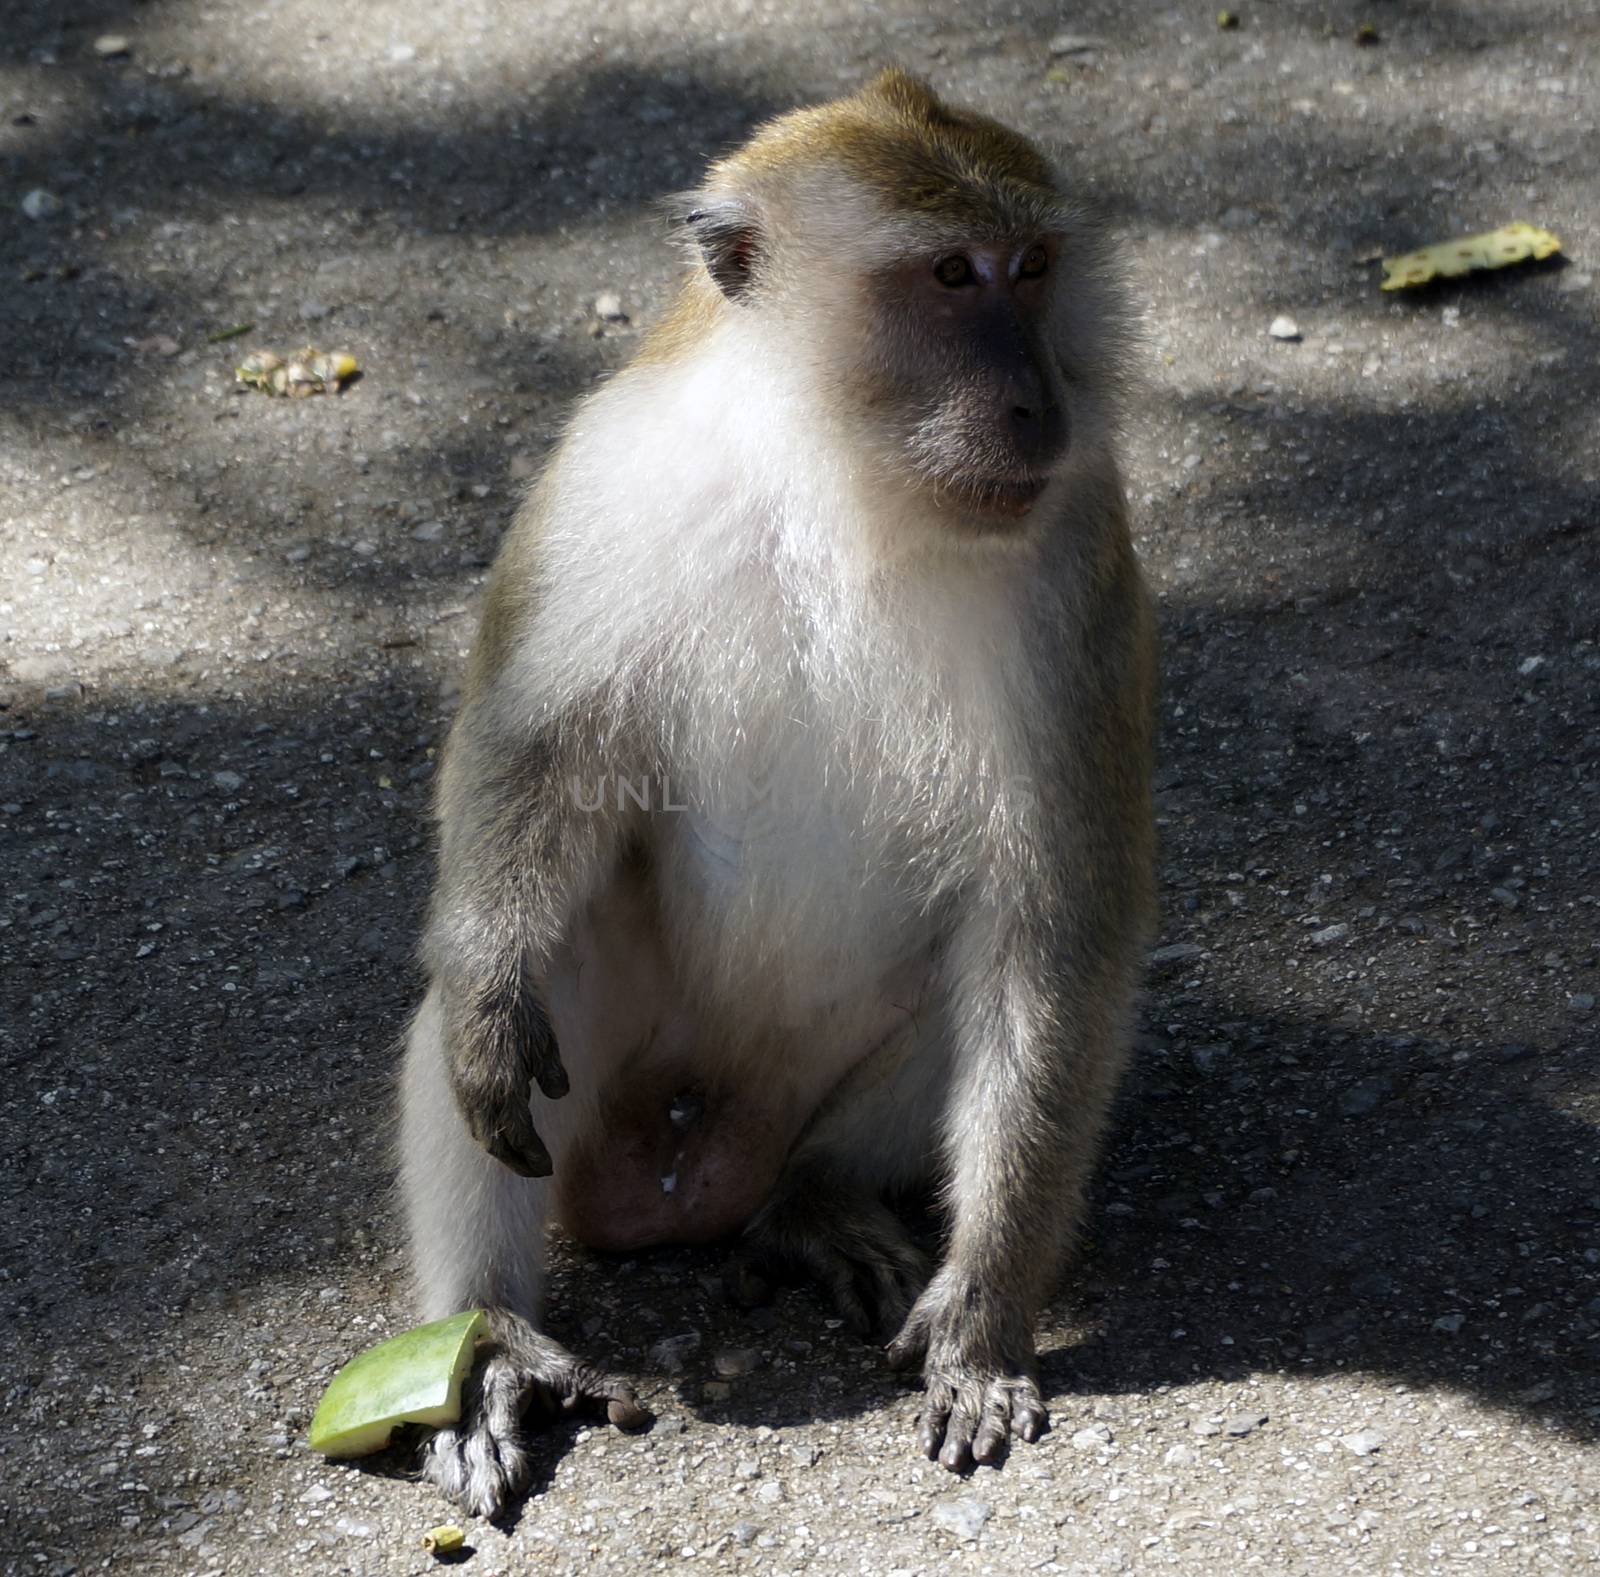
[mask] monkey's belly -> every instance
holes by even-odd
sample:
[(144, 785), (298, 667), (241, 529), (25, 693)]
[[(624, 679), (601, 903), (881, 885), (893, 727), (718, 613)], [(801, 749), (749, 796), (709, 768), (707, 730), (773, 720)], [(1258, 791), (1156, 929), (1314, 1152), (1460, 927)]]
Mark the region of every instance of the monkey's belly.
[(766, 1201), (796, 1139), (822, 1103), (856, 1065), (911, 1026), (934, 973), (931, 949), (924, 943), (892, 965), (858, 962), (851, 973), (806, 962), (802, 969), (816, 984), (810, 996), (782, 988), (783, 967), (744, 974), (740, 986), (721, 988), (702, 974), (687, 982), (684, 962), (666, 946), (658, 897), (648, 873), (625, 872), (591, 901), (547, 979), (547, 1004), (571, 1083), (570, 1095), (535, 1112), (554, 1160), (553, 1201), (556, 1219), (572, 1236), (596, 1248), (622, 1252), (657, 1243), (710, 1241), (737, 1233)]
[(604, 1096), (593, 1121), (558, 1161), (555, 1172), (557, 1217), (566, 1231), (586, 1244), (602, 1250), (626, 1251), (657, 1243), (711, 1241), (735, 1234), (762, 1204), (773, 1186), (799, 1124), (793, 1107), (753, 1091), (696, 1089), (689, 1071), (677, 1066), (639, 1070)]

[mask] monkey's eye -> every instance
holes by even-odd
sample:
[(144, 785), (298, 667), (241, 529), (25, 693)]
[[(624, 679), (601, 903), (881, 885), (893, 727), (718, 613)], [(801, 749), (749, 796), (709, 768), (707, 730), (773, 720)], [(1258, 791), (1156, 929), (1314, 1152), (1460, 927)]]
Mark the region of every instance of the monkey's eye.
[(1044, 275), (1048, 265), (1048, 255), (1045, 247), (1037, 242), (1024, 253), (1019, 266), (1019, 277), (1023, 279), (1034, 279)]
[(950, 255), (936, 263), (934, 269), (935, 278), (947, 288), (960, 288), (973, 282), (974, 276), (969, 260), (960, 255)]

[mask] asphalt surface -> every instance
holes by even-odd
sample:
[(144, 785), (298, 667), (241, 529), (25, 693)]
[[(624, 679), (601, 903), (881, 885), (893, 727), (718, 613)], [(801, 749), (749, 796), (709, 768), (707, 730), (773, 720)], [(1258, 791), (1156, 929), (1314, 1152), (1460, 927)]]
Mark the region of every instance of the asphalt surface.
[[(388, 1149), (395, 1040), (419, 991), (412, 951), (431, 866), (424, 808), (488, 559), (573, 397), (622, 361), (666, 301), (676, 263), (654, 203), (769, 112), (840, 91), (892, 60), (1057, 146), (1115, 223), (1148, 318), (1129, 459), (1140, 548), (1161, 599), (1166, 671), (1162, 753), (1163, 923), (1137, 1065), (1099, 1183), (1091, 1240), (1041, 1332), (1053, 1432), (961, 1481), (913, 1456), (915, 1397), (802, 1290), (752, 1319), (724, 1304), (718, 1252), (556, 1257), (551, 1330), (634, 1377), (661, 1421), (644, 1437), (571, 1426), (539, 1435), (541, 1486), (509, 1529), (470, 1525), (471, 1571), (636, 1572), (681, 1566), (831, 1573), (1575, 1572), (1600, 1569), (1599, 726), (1600, 21), (1590, 0), (1251, 2), (1225, 30), (1213, 5), (821, 5), (264, 0), (7, 0), (0, 32), (0, 1292), (0, 1572), (416, 1573), (432, 1565), (418, 1538), (450, 1511), (395, 1452), (362, 1467), (323, 1464), (303, 1443), (311, 1408), (339, 1363), (409, 1320)], [(1557, 231), (1565, 259), (1399, 297), (1379, 293), (1373, 257), (1520, 218)], [(343, 395), (289, 402), (233, 392), (236, 354), (309, 342), (354, 353), (366, 374)]]

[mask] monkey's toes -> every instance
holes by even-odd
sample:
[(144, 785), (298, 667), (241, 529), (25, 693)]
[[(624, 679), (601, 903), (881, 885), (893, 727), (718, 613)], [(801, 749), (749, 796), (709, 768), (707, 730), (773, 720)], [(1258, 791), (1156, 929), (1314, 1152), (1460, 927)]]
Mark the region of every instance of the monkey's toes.
[(724, 1268), (723, 1283), (725, 1292), (730, 1301), (739, 1308), (747, 1310), (771, 1304), (775, 1294), (771, 1268), (762, 1252), (748, 1247), (739, 1247)]
[(653, 1421), (653, 1414), (640, 1402), (630, 1384), (573, 1356), (546, 1338), (547, 1348), (530, 1369), (534, 1405), (548, 1415), (559, 1416), (582, 1412), (602, 1412), (613, 1426), (630, 1431), (642, 1430)]
[(994, 1464), (1002, 1458), (1013, 1435), (1032, 1443), (1047, 1426), (1048, 1416), (1035, 1381), (1027, 1376), (954, 1380), (931, 1376), (927, 1383), (927, 1398), (918, 1423), (917, 1440), (922, 1453), (951, 1471), (962, 1472), (977, 1464)]
[(773, 1282), (797, 1273), (816, 1283), (848, 1327), (864, 1339), (898, 1330), (926, 1284), (931, 1268), (900, 1222), (879, 1200), (823, 1194), (827, 1208), (801, 1194), (794, 1194), (769, 1207), (747, 1233), (725, 1274), (725, 1285), (734, 1302), (748, 1308), (771, 1300)]

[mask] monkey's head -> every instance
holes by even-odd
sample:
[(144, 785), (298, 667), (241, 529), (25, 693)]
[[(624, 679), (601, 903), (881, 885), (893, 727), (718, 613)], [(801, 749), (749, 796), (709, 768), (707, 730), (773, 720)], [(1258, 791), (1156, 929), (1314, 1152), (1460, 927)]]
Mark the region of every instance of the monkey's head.
[(982, 116), (946, 106), (919, 80), (891, 69), (854, 97), (787, 115), (762, 127), (740, 151), (712, 166), (703, 187), (685, 199), (682, 218), (695, 243), (703, 311), (728, 319), (755, 354), (774, 365), (800, 361), (799, 391), (821, 409), (832, 433), (873, 481), (936, 504), (940, 515), (965, 530), (1016, 529), (1078, 452), (1103, 447), (1111, 418), (1125, 314), (1096, 228), (1064, 191), (1047, 159), (1027, 140)]

